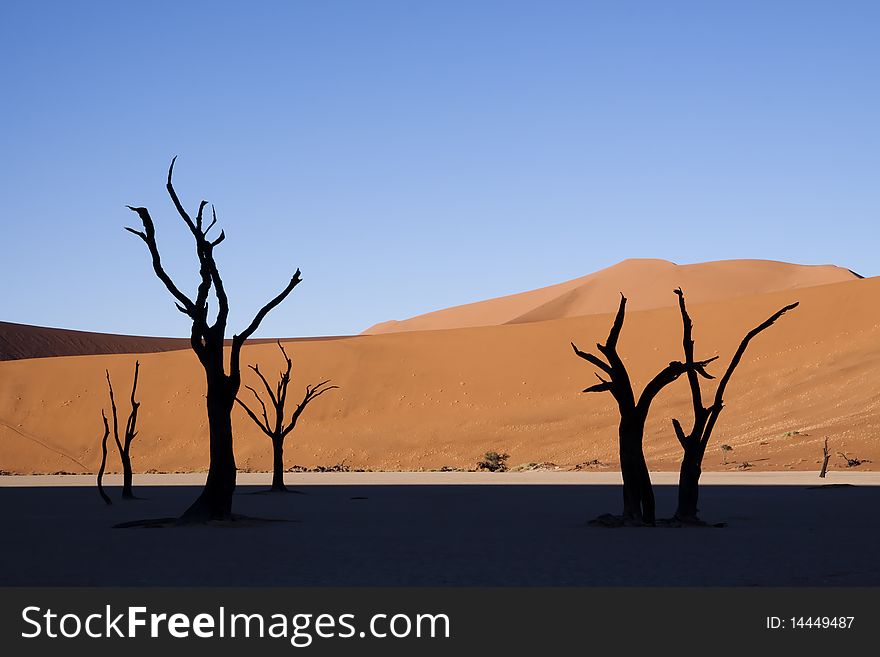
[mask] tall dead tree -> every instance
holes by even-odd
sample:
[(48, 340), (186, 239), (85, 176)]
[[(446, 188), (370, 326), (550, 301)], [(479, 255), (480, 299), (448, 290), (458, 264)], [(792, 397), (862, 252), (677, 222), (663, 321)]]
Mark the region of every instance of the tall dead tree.
[(122, 499), (135, 499), (132, 486), (133, 474), (130, 451), (132, 442), (137, 435), (137, 419), (140, 403), (135, 400), (139, 370), (139, 361), (136, 362), (130, 399), (131, 405), (131, 410), (127, 420), (122, 440), (120, 441), (117, 411), (112, 383), (109, 374), (109, 370), (105, 370), (109, 391), (113, 423), (113, 432), (123, 469), (123, 482)]
[(112, 501), (103, 488), (103, 476), (106, 468), (107, 446), (107, 442), (109, 434), (108, 420), (102, 408), (102, 416), (104, 428), (104, 432), (101, 440), (102, 452), (102, 457), (100, 466), (97, 475), (97, 486), (99, 494), (106, 505), (112, 505)]
[(583, 392), (610, 392), (618, 405), (620, 419), (618, 432), (621, 470), (623, 478), (623, 496), (624, 506), (622, 523), (638, 525), (655, 523), (655, 504), (651, 481), (643, 450), (644, 431), (650, 405), (663, 388), (675, 381), (686, 372), (699, 372), (705, 376), (705, 366), (713, 360), (683, 363), (676, 361), (671, 362), (648, 382), (637, 400), (627, 370), (617, 351), (617, 344), (624, 320), (626, 299), (621, 293), (619, 308), (605, 344), (597, 343), (597, 349), (605, 356), (605, 360), (591, 353), (582, 352), (572, 343), (575, 354), (589, 362), (607, 375), (608, 380), (596, 373), (599, 383), (587, 388)]
[[(208, 201), (200, 201), (195, 220), (187, 213), (174, 190), (172, 179), (175, 157), (169, 167), (166, 188), (176, 210), (192, 234), (195, 241), (200, 280), (194, 300), (183, 293), (163, 268), (156, 240), (154, 224), (147, 208), (127, 206), (141, 219), (143, 230), (125, 228), (145, 241), (151, 255), (154, 272), (175, 299), (177, 309), (192, 321), (190, 344), (205, 372), (207, 390), (206, 399), (209, 430), (210, 465), (206, 485), (200, 495), (179, 520), (186, 523), (232, 518), (232, 500), (236, 479), (231, 412), (241, 384), (240, 355), (245, 341), (255, 332), (266, 315), (283, 301), (301, 281), (301, 274), (298, 268), (283, 290), (260, 309), (246, 328), (232, 338), (228, 375), (224, 365), (224, 346), (229, 310), (228, 298), (214, 256), (214, 250), (226, 237), (222, 230), (216, 239), (209, 239), (208, 234), (218, 221), (212, 205), (212, 221), (205, 227), (203, 214)], [(210, 323), (208, 315), (208, 297), (212, 289), (218, 306), (215, 322)]]
[[(798, 306), (797, 302), (782, 308), (746, 334), (730, 362), (717, 387), (712, 405), (708, 407), (704, 406), (698, 373), (708, 379), (714, 378), (698, 368), (688, 368), (688, 379), (692, 395), (694, 419), (690, 432), (686, 434), (677, 418), (672, 421), (676, 436), (684, 451), (680, 471), (677, 508), (675, 518), (681, 522), (699, 524), (698, 511), (699, 483), (702, 463), (707, 445), (723, 407), (723, 397), (733, 372), (739, 364), (751, 340), (760, 333), (774, 324), (782, 315)], [(686, 364), (694, 363), (694, 344), (692, 332), (693, 326), (687, 311), (683, 291), (679, 288), (674, 291), (678, 297), (683, 327), (683, 346)]]
[(237, 398), (235, 400), (262, 431), (270, 438), (273, 448), (273, 476), (271, 492), (287, 492), (283, 477), (284, 472), (283, 455), (284, 440), (295, 427), (306, 406), (312, 401), (326, 392), (338, 388), (327, 380), (314, 385), (307, 385), (304, 396), (292, 413), (289, 420), (285, 420), (285, 408), (292, 370), (292, 361), (279, 340), (278, 345), (286, 362), (286, 369), (280, 373), (280, 377), (274, 391), (257, 364), (249, 366), (261, 380), (273, 408), (274, 419), (270, 421), (267, 410), (267, 405), (253, 387), (246, 385), (260, 405), (262, 418), (258, 417), (244, 402)]

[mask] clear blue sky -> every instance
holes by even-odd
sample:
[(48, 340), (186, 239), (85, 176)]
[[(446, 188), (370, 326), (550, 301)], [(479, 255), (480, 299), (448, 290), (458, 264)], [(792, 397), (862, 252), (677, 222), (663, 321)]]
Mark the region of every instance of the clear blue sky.
[(879, 275), (880, 145), (880, 2), (738, 1), (476, 2), (150, 2), (5, 2), (0, 10), (2, 239), (0, 320), (136, 334), (185, 335), (189, 327), (151, 271), (144, 245), (122, 227), (136, 220), (123, 205), (147, 205), (153, 212), (164, 257), (182, 288), (193, 290), (197, 272), (190, 238), (164, 192), (164, 179), (171, 156), (179, 155), (175, 184), (189, 208), (204, 197), (215, 203), (228, 239), (217, 253), (233, 306), (231, 330), (237, 329), (301, 267), (305, 282), (265, 322), (259, 336), (353, 333), (377, 322), (571, 279), (629, 257), (655, 257), (684, 262), (743, 257), (840, 264), (866, 275)]

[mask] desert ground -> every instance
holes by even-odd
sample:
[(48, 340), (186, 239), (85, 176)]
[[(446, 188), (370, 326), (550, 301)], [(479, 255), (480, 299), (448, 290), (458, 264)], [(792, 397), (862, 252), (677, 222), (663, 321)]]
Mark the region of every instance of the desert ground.
[[(871, 547), (880, 541), (876, 512), (880, 473), (835, 473), (827, 480), (838, 485), (815, 487), (818, 479), (805, 473), (708, 473), (702, 495), (705, 518), (728, 523), (725, 528), (603, 528), (589, 525), (586, 520), (608, 510), (617, 511), (620, 503), (619, 479), (612, 473), (390, 473), (288, 474), (286, 483), (299, 494), (256, 494), (269, 484), (267, 475), (243, 475), (234, 500), (237, 512), (278, 522), (155, 529), (113, 529), (111, 525), (136, 518), (177, 515), (197, 494), (204, 475), (145, 475), (137, 492), (145, 499), (103, 506), (88, 477), (1, 477), (0, 500), (8, 526), (17, 530), (5, 533), (0, 585), (152, 585), (321, 585), (615, 586), (620, 585), (701, 586), (880, 586), (880, 568)], [(674, 475), (655, 474), (658, 509), (672, 512), (675, 496)]]
[[(672, 288), (681, 285), (688, 296), (698, 357), (721, 356), (709, 369), (718, 377), (744, 334), (780, 307), (797, 300), (800, 306), (754, 340), (727, 391), (725, 406), (704, 463), (704, 470), (734, 471), (817, 471), (826, 437), (832, 452), (831, 471), (850, 469), (840, 452), (860, 459), (859, 470), (876, 469), (880, 456), (880, 279), (864, 279), (844, 268), (746, 260), (678, 266), (659, 260), (633, 260), (557, 286), (431, 314), (351, 337), (284, 341), (294, 361), (293, 392), (327, 378), (340, 387), (311, 404), (284, 448), (287, 466), (334, 466), (374, 470), (471, 469), (487, 450), (510, 453), (510, 467), (609, 470), (617, 468), (617, 409), (610, 395), (579, 392), (596, 381), (591, 366), (571, 353), (570, 340), (586, 350), (606, 338), (620, 291), (630, 298), (619, 349), (638, 389), (670, 360), (681, 358), (681, 322)], [(134, 360), (140, 360), (140, 433), (132, 448), (135, 472), (198, 472), (207, 468), (204, 374), (190, 349), (145, 353), (90, 353), (101, 347), (97, 338), (69, 342), (79, 355), (58, 356), (57, 333), (45, 357), (0, 361), (0, 470), (15, 474), (96, 472), (100, 460), (101, 408), (109, 409), (104, 370), (113, 375), (123, 423)], [(672, 431), (671, 418), (690, 418), (690, 394), (684, 378), (665, 389), (653, 406), (645, 438), (647, 461), (653, 470), (676, 471), (681, 451)], [(267, 471), (272, 464), (268, 440), (237, 407), (234, 413), (237, 464), (241, 471)], [(243, 363), (258, 363), (272, 380), (283, 364), (277, 347), (269, 341), (244, 347)], [(16, 338), (19, 348), (38, 352), (46, 332), (33, 328), (33, 340), (19, 325)], [(118, 471), (119, 461), (111, 449), (108, 471)], [(245, 370), (245, 384), (259, 385), (256, 376)], [(110, 339), (104, 348), (124, 348)]]
[[(869, 546), (879, 543), (880, 446), (880, 279), (864, 279), (844, 268), (746, 260), (681, 266), (657, 260), (635, 260), (560, 285), (380, 325), (356, 336), (282, 341), (294, 361), (294, 391), (327, 378), (340, 387), (312, 403), (285, 445), (285, 465), (292, 469), (338, 466), (340, 473), (287, 472), (292, 494), (267, 494), (270, 444), (238, 407), (234, 415), (239, 476), (233, 509), (250, 520), (190, 527), (114, 528), (118, 522), (178, 516), (199, 493), (208, 463), (203, 373), (193, 353), (181, 341), (76, 333), (18, 325), (0, 325), (5, 359), (0, 365), (0, 500), (6, 519), (0, 585), (700, 585), (859, 586), (880, 584), (880, 569)], [(801, 304), (755, 340), (729, 386), (723, 412), (704, 463), (700, 516), (719, 527), (602, 529), (588, 520), (621, 509), (616, 407), (610, 395), (579, 392), (595, 380), (590, 366), (571, 352), (570, 340), (587, 349), (606, 338), (620, 291), (631, 298), (619, 348), (637, 389), (671, 360), (681, 359), (681, 321), (673, 289), (681, 284), (688, 296), (698, 358), (720, 355), (709, 371), (720, 375), (744, 334), (786, 303)], [(136, 492), (143, 500), (119, 500), (119, 460), (111, 441), (107, 485), (115, 504), (104, 506), (93, 485), (100, 457), (101, 409), (109, 409), (104, 372), (111, 371), (124, 424), (134, 361), (140, 361), (138, 436), (132, 448)], [(692, 400), (684, 378), (665, 389), (653, 406), (644, 441), (661, 519), (674, 513), (680, 448), (671, 429), (671, 418), (689, 419)], [(258, 363), (271, 381), (283, 365), (277, 346), (265, 338), (244, 348), (244, 363)], [(509, 453), (510, 473), (468, 472), (488, 450)], [(826, 438), (832, 453), (827, 479), (817, 477)], [(244, 383), (259, 385), (249, 371)]]

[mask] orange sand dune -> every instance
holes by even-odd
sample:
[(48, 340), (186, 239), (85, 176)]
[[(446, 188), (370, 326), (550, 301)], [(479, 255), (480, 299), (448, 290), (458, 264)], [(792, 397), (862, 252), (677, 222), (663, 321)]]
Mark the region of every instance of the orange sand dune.
[[(76, 355), (150, 353), (185, 349), (189, 349), (189, 338), (152, 337), (119, 335), (26, 325), (8, 322), (0, 322), (0, 361), (21, 359)], [(274, 339), (256, 339), (255, 343), (274, 342)], [(286, 340), (299, 341), (300, 337)], [(312, 339), (335, 339), (329, 337)]]
[(668, 292), (679, 285), (687, 290), (692, 303), (700, 303), (852, 280), (861, 278), (849, 270), (831, 265), (809, 266), (762, 260), (731, 260), (688, 265), (679, 265), (660, 259), (631, 259), (587, 276), (544, 288), (436, 311), (405, 320), (383, 322), (363, 331), (368, 334), (469, 327), (531, 322), (613, 312), (621, 292), (631, 298), (631, 310), (639, 310), (675, 306), (675, 299)]
[(0, 321), (0, 361), (5, 360), (88, 354), (121, 353), (147, 353), (189, 348), (189, 339), (117, 335), (35, 326)]
[[(485, 327), (399, 333), (289, 343), (295, 363), (294, 391), (301, 391), (307, 383), (329, 378), (342, 388), (316, 400), (288, 439), (286, 463), (310, 466), (345, 462), (352, 467), (382, 469), (471, 467), (487, 449), (510, 452), (512, 465), (548, 461), (567, 467), (597, 459), (608, 468), (616, 463), (616, 410), (610, 395), (578, 392), (594, 380), (592, 368), (571, 353), (570, 339), (584, 349), (607, 336), (610, 315), (585, 316)], [(698, 356), (722, 355), (710, 370), (719, 374), (745, 332), (783, 305), (799, 299), (801, 306), (755, 340), (728, 390), (728, 399), (706, 458), (706, 469), (734, 470), (745, 461), (755, 470), (817, 469), (826, 436), (833, 451), (832, 471), (846, 466), (838, 451), (873, 461), (860, 469), (875, 468), (880, 460), (880, 277), (735, 298), (723, 302), (697, 303), (701, 286), (688, 289)], [(99, 462), (100, 410), (108, 407), (103, 370), (109, 368), (124, 401), (135, 355), (95, 355), (0, 362), (0, 469), (13, 472), (95, 471)], [(203, 373), (190, 350), (137, 355), (141, 362), (141, 423), (133, 454), (136, 470), (185, 471), (207, 467), (207, 441)], [(681, 324), (675, 307), (628, 312), (619, 347), (638, 388), (670, 359), (681, 358)], [(671, 417), (688, 418), (690, 405), (687, 383), (682, 379), (663, 392), (654, 405), (646, 436), (646, 453), (653, 469), (675, 469), (680, 451), (670, 424)], [(234, 415), (238, 467), (265, 470), (270, 466), (269, 442), (237, 408)], [(244, 363), (257, 362), (271, 375), (281, 367), (277, 346), (257, 343), (244, 349)], [(645, 304), (638, 293), (633, 293), (631, 308)], [(724, 464), (720, 444), (733, 446)], [(258, 385), (248, 370), (244, 382)], [(118, 468), (118, 458), (112, 454), (110, 468)], [(616, 288), (606, 303), (617, 303)], [(665, 292), (674, 301), (671, 284)], [(122, 422), (128, 410), (121, 403)]]

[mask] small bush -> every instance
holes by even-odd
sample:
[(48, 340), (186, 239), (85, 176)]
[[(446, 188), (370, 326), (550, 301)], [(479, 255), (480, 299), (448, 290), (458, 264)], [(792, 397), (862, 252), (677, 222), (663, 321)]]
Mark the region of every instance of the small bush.
[(318, 465), (312, 468), (299, 465), (294, 465), (286, 469), (287, 472), (298, 473), (328, 473), (349, 472), (353, 471), (358, 472), (365, 470), (352, 469), (342, 461), (342, 462), (329, 466)]
[(592, 459), (592, 460), (576, 464), (573, 468), (574, 471), (579, 471), (592, 468), (593, 467), (601, 467), (606, 465), (598, 459)]
[(733, 451), (733, 447), (727, 444), (720, 444), (720, 448), (722, 452), (722, 464), (727, 464), (727, 457), (729, 453)]
[(507, 461), (510, 455), (506, 453), (500, 453), (493, 451), (485, 452), (484, 459), (478, 462), (476, 468), (478, 471), (503, 472), (508, 470)]

